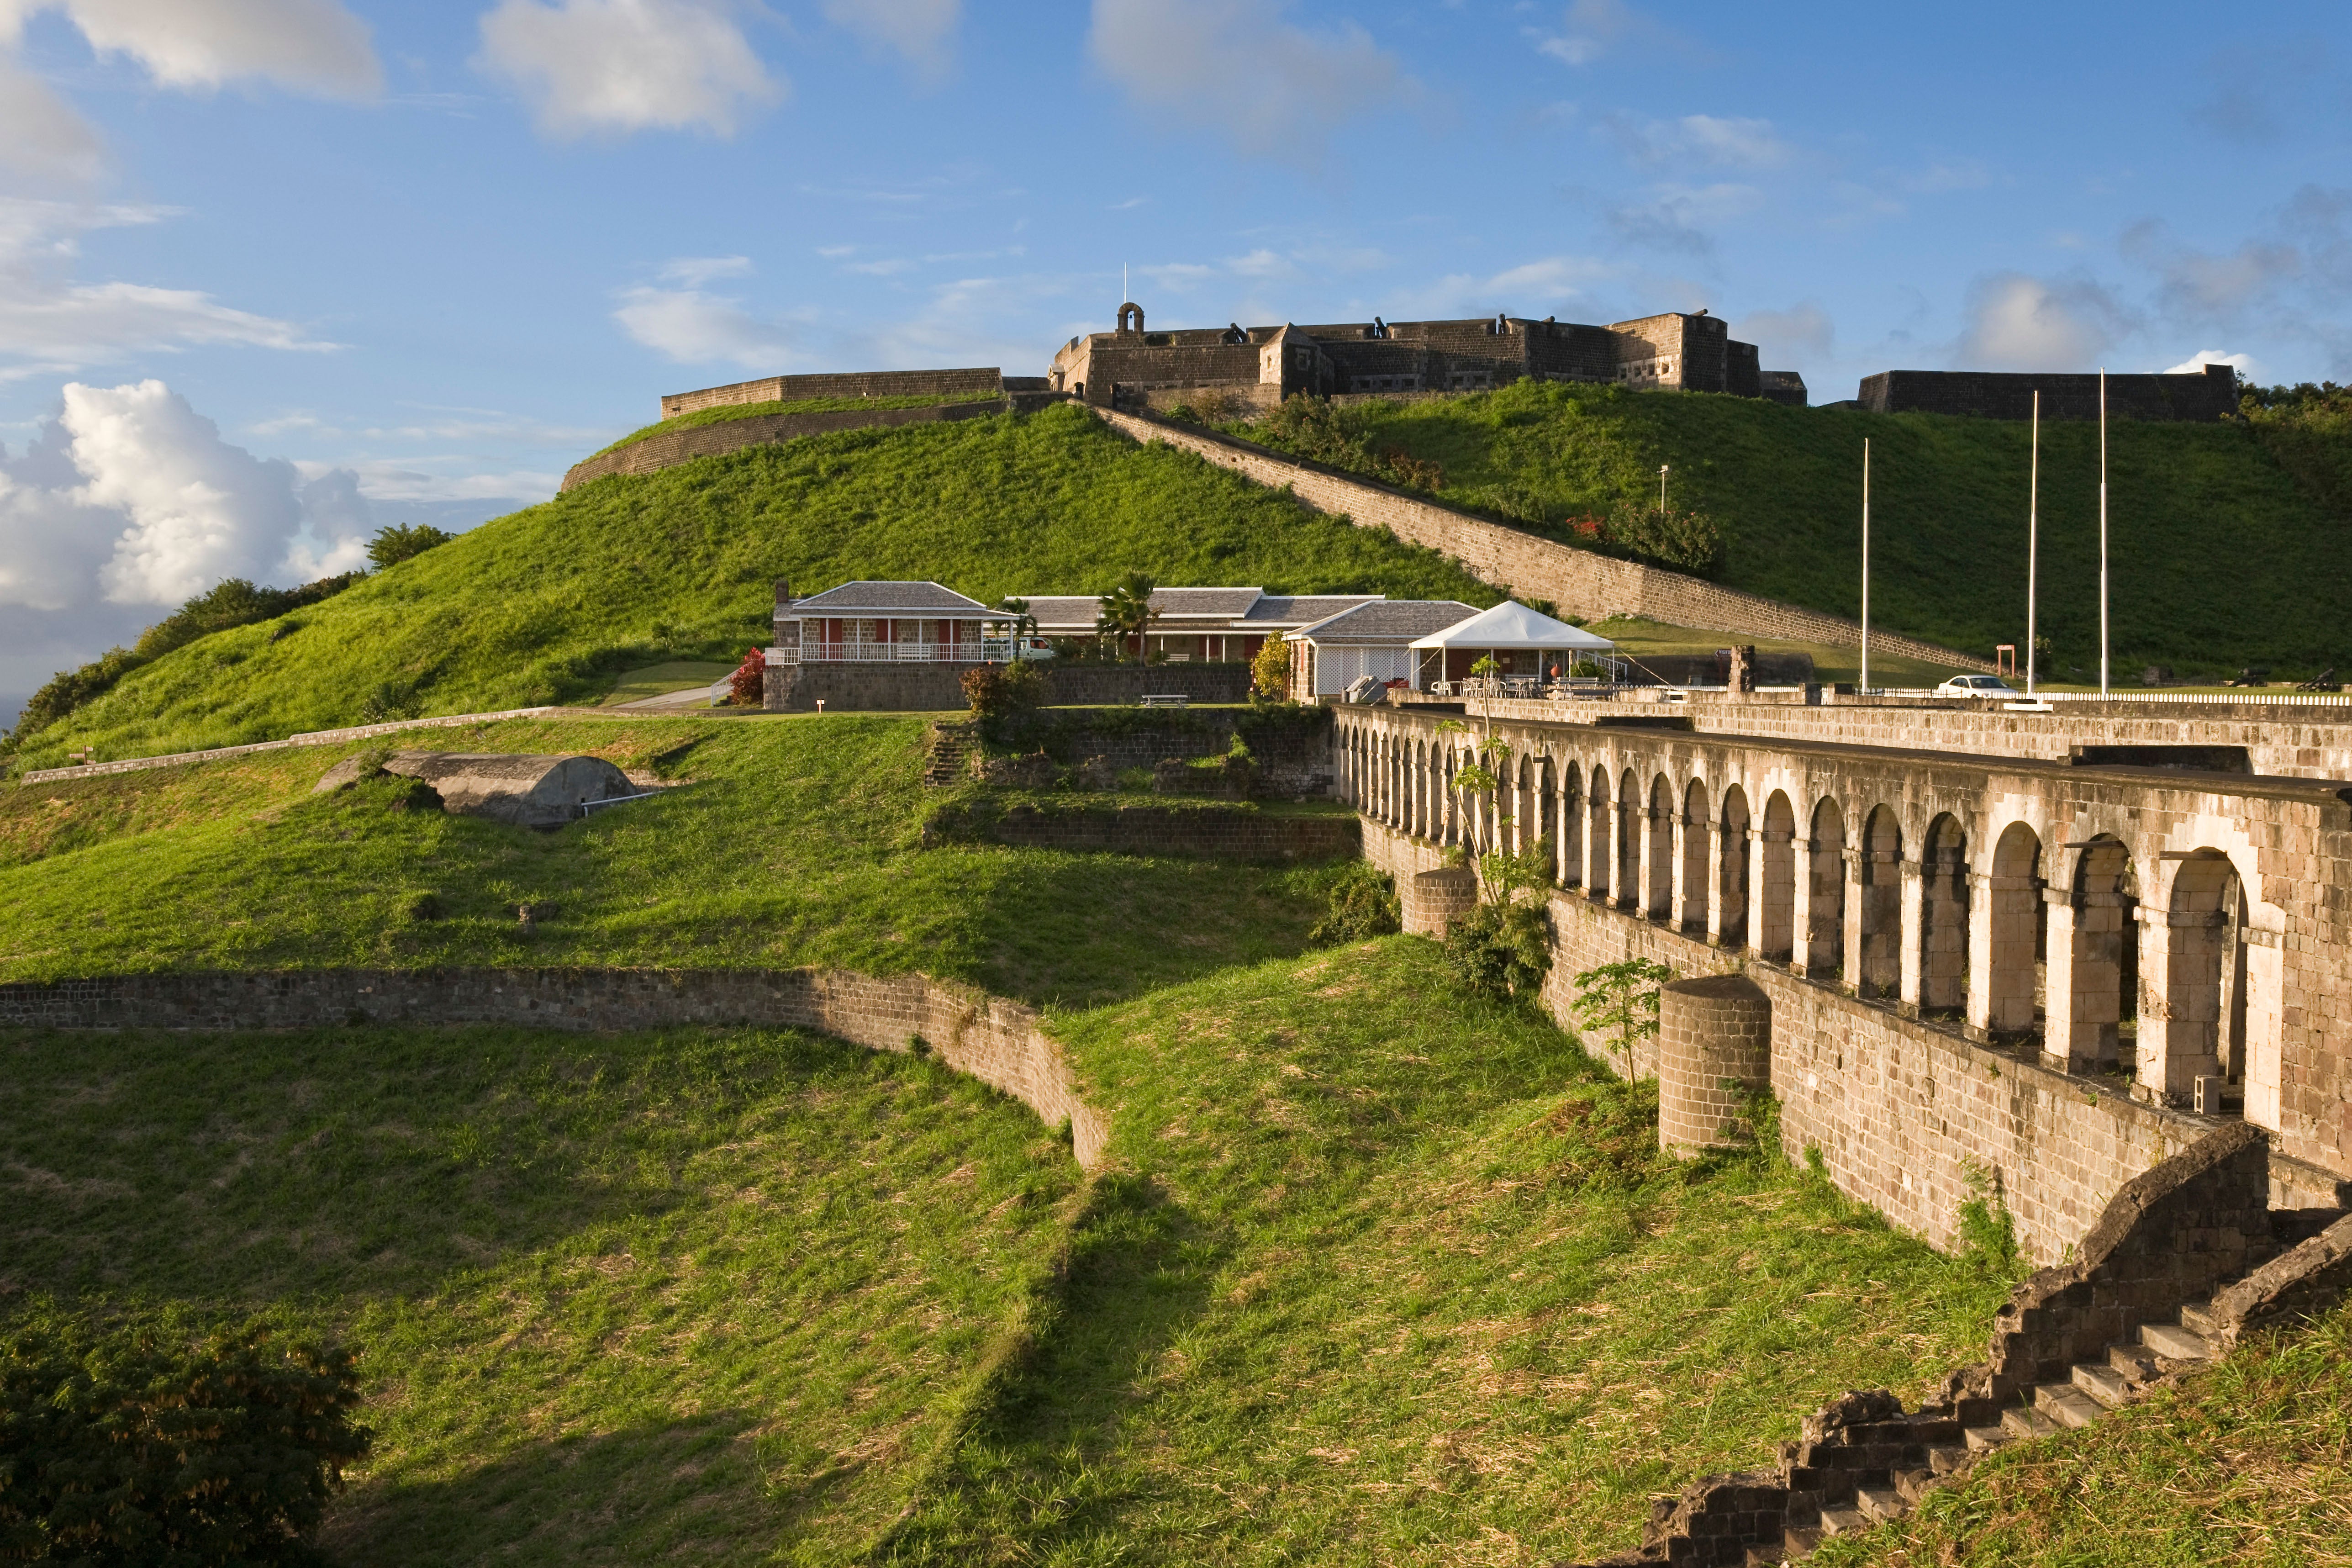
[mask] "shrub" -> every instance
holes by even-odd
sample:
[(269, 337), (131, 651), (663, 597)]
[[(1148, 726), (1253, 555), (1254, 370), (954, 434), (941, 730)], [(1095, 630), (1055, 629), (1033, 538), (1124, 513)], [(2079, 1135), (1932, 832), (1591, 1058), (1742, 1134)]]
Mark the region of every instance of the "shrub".
[(1279, 700), (1287, 697), (1290, 675), (1290, 655), (1286, 639), (1278, 634), (1268, 636), (1252, 662), (1253, 695), (1270, 700)]
[(740, 664), (730, 679), (730, 700), (738, 707), (760, 708), (764, 706), (764, 681), (766, 660), (764, 650), (757, 647), (747, 648)]
[(0, 1560), (121, 1568), (157, 1563), (180, 1568), (317, 1563), (304, 1539), (317, 1525), (326, 1498), (341, 1488), (343, 1468), (369, 1451), (370, 1433), (351, 1421), (360, 1397), (351, 1353), (301, 1344), (277, 1347), (256, 1327), (215, 1335), (200, 1344), (173, 1343), (148, 1331), (103, 1334), (37, 1324), (0, 1346)]
[(1496, 998), (1518, 998), (1534, 994), (1552, 963), (1544, 912), (1537, 906), (1483, 902), (1451, 921), (1444, 942), (1445, 954), (1457, 978), (1469, 989)]
[(1335, 944), (1351, 942), (1401, 931), (1401, 902), (1392, 879), (1365, 860), (1348, 861), (1330, 886), (1327, 913), (1309, 933), (1309, 942)]
[(386, 526), (373, 535), (368, 547), (368, 558), (378, 570), (386, 569), (448, 542), (456, 536), (428, 524)]
[(1622, 504), (1611, 518), (1606, 532), (1609, 541), (1635, 557), (1704, 577), (1715, 577), (1723, 567), (1728, 542), (1724, 529), (1707, 514), (1681, 509), (1662, 510), (1637, 501)]
[(961, 677), (961, 686), (971, 710), (982, 721), (996, 721), (1035, 710), (1045, 696), (1045, 679), (1029, 661), (1020, 661), (1009, 666), (992, 664), (975, 666)]
[(1657, 1034), (1661, 985), (1674, 978), (1674, 972), (1665, 965), (1644, 959), (1633, 958), (1580, 973), (1573, 978), (1580, 994), (1571, 1006), (1583, 1026), (1612, 1028), (1620, 1055), (1630, 1063), (1635, 1040)]

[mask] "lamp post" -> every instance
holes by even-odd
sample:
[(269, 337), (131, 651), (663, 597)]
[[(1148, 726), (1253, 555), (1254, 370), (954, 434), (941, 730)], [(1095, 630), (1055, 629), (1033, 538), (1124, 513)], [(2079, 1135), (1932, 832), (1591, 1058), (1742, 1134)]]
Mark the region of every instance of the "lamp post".
[(2038, 449), (2039, 393), (2037, 388), (2032, 396), (2032, 452), (2030, 470), (2029, 509), (2029, 583), (2026, 693), (2030, 700), (2035, 693), (2036, 626), (2038, 576)]
[(2100, 466), (2099, 498), (2100, 529), (2100, 691), (2103, 699), (2110, 695), (2110, 660), (2107, 435), (2105, 372), (2102, 366), (2099, 374)]
[(1662, 464), (1659, 470), (1660, 481), (1660, 511), (1662, 516), (1667, 511), (1667, 477), (1669, 470), (1669, 465)]
[(1870, 464), (1870, 441), (1865, 437), (1863, 454), (1862, 522), (1861, 667), (1860, 671), (1860, 694), (1867, 697), (1869, 690), (1869, 576), (1870, 514), (1869, 510)]

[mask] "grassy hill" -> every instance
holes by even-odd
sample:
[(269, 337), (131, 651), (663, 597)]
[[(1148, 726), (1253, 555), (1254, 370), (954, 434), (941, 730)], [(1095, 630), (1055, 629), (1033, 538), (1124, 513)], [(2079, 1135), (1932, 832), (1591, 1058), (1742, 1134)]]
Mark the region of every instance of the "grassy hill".
[(998, 393), (984, 392), (956, 395), (900, 395), (874, 397), (814, 397), (713, 406), (667, 418), (637, 429), (593, 455), (602, 456), (655, 435), (765, 416), (827, 412), (868, 411), (936, 406), (950, 404), (1001, 400)]
[[(1670, 502), (1711, 514), (1733, 533), (1722, 581), (1757, 594), (1850, 616), (1859, 613), (1861, 446), (1872, 442), (1873, 623), (1973, 652), (2025, 640), (2029, 427), (2000, 421), (1783, 406), (1758, 400), (1522, 382), (1486, 395), (1347, 405), (1340, 422), (1368, 453), (1397, 452), (1443, 468), (1441, 499), (1573, 541), (1566, 521), (1656, 498), (1660, 465), (1669, 465)], [(2301, 677), (2333, 664), (2352, 675), (2352, 628), (2340, 613), (2352, 591), (2352, 520), (2339, 482), (2352, 442), (2345, 426), (2281, 420), (2246, 425), (2111, 424), (2110, 534), (2114, 666), (2118, 684), (2137, 684), (2144, 665), (2170, 665), (2182, 679), (2261, 664)], [(2097, 676), (2098, 427), (2083, 423), (2042, 426), (2040, 631), (2051, 639), (2057, 673)], [(1257, 439), (1265, 429), (1242, 424), (1234, 432)]]
[(24, 765), (43, 766), (88, 743), (110, 758), (234, 743), (391, 715), (486, 710), (597, 696), (619, 671), (681, 658), (739, 659), (746, 647), (769, 641), (773, 582), (785, 577), (805, 592), (858, 577), (933, 579), (989, 603), (1007, 594), (1101, 592), (1129, 570), (1170, 583), (1257, 584), (1279, 592), (1363, 590), (1490, 605), (1501, 595), (1443, 557), (1308, 511), (1290, 499), (1164, 447), (1139, 447), (1075, 407), (1037, 414), (835, 434), (696, 461), (650, 476), (607, 479), (481, 527), (291, 615), (209, 636), (130, 673), (110, 692), (27, 740)]

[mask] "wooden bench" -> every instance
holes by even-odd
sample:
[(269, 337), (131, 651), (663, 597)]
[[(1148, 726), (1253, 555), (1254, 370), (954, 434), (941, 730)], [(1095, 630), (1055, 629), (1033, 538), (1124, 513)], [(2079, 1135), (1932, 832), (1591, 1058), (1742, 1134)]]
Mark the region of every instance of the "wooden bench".
[(1185, 708), (1189, 706), (1189, 693), (1163, 693), (1160, 694), (1142, 694), (1139, 700), (1141, 705), (1147, 707), (1164, 707)]

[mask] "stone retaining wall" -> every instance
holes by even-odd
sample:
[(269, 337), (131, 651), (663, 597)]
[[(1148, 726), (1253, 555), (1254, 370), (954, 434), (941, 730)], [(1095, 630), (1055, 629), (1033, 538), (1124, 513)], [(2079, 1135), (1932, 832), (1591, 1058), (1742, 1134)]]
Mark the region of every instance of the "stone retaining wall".
[(839, 411), (757, 416), (657, 433), (573, 465), (559, 486), (559, 493), (611, 475), (643, 475), (703, 457), (723, 455), (749, 447), (835, 431), (968, 419), (1009, 412), (1014, 405), (1008, 399), (946, 404), (927, 407)]
[[(1271, 487), (1287, 487), (1306, 504), (1367, 528), (1385, 528), (1401, 539), (1453, 556), (1483, 579), (1521, 595), (1549, 599), (1567, 613), (1595, 619), (1630, 615), (1678, 626), (1770, 638), (1859, 647), (1859, 623), (1714, 584), (1688, 575), (1577, 549), (1415, 497), (1405, 491), (1214, 433), (1143, 415), (1089, 405), (1097, 416), (1139, 442), (1162, 442)], [(1990, 660), (1874, 629), (1873, 647), (1887, 653), (1990, 671)]]
[(659, 403), (664, 419), (713, 406), (737, 406), (764, 402), (836, 397), (950, 396), (1007, 390), (999, 367), (971, 367), (955, 369), (807, 374), (774, 376), (662, 396)]
[[(968, 710), (960, 681), (970, 665), (912, 663), (769, 664), (764, 679), (764, 708), (771, 711), (813, 711), (821, 698), (828, 711), (894, 711), (940, 712)], [(1182, 694), (1200, 704), (1234, 704), (1247, 701), (1250, 680), (1247, 666), (1221, 664), (1134, 666), (1079, 664), (1046, 669), (1047, 703), (1055, 706), (1110, 706), (1137, 703), (1144, 694)]]
[(923, 843), (986, 842), (1022, 847), (1258, 861), (1290, 861), (1339, 858), (1357, 855), (1362, 847), (1357, 819), (1351, 816), (1284, 816), (1229, 807), (1078, 806), (1045, 809), (1021, 803), (992, 817), (940, 815), (924, 826)]
[(1089, 1169), (1100, 1161), (1108, 1121), (1081, 1099), (1073, 1071), (1031, 1007), (919, 974), (880, 977), (829, 970), (741, 971), (563, 968), (457, 970), (349, 970), (141, 974), (0, 985), (0, 1027), (184, 1029), (211, 1031), (325, 1027), (362, 1025), (494, 1025), (574, 1030), (641, 1030), (682, 1026), (760, 1026), (814, 1029), (876, 1050), (908, 1051), (917, 1037), (948, 1066), (978, 1079), (1029, 1106), (1051, 1128), (1068, 1122), (1076, 1158)]

